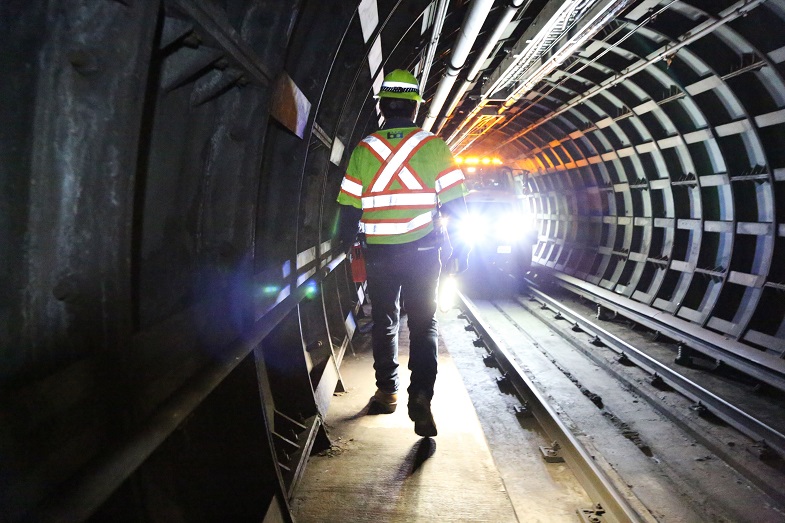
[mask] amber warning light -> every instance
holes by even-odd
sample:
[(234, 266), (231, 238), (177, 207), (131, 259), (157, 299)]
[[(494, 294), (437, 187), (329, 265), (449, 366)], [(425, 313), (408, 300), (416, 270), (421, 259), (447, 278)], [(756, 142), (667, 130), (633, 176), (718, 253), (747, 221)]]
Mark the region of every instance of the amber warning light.
[(461, 156), (457, 156), (455, 159), (457, 164), (474, 165), (499, 165), (503, 164), (502, 160), (497, 157), (487, 157), (467, 156), (465, 157)]

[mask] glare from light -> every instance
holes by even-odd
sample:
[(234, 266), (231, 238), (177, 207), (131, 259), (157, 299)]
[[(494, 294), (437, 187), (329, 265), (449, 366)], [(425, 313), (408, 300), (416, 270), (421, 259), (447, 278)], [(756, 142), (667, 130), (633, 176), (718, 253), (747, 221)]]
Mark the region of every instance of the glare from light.
[(495, 226), (494, 232), (497, 239), (509, 244), (515, 243), (521, 239), (526, 234), (526, 228), (522, 222), (522, 215), (517, 213), (513, 214), (512, 213), (503, 216), (494, 224)]
[(270, 284), (266, 284), (268, 285), (264, 285), (259, 289), (262, 296), (273, 296), (278, 294), (280, 287), (276, 285)]
[(496, 245), (498, 253), (509, 253), (513, 250), (513, 246), (523, 241), (535, 228), (536, 223), (535, 215), (522, 209), (516, 210), (510, 210), (502, 213), (489, 211), (483, 213), (473, 212), (465, 219), (457, 224), (458, 241), (474, 248), (489, 242)]
[(318, 292), (318, 287), (315, 281), (311, 281), (306, 283), (305, 290), (305, 297), (308, 299), (312, 299), (317, 296)]
[(522, 222), (524, 226), (526, 231), (533, 231), (537, 229), (537, 219), (535, 214), (530, 212), (524, 212), (522, 215)]
[(467, 170), (467, 172), (472, 173), (476, 172), (476, 167), (468, 167)]
[(493, 222), (494, 227), (493, 231), (497, 240), (509, 244), (513, 244), (522, 240), (532, 231), (535, 229), (536, 223), (535, 216), (531, 213), (523, 211), (513, 211), (505, 214)]
[(446, 275), (441, 279), (439, 288), (438, 303), (439, 308), (442, 312), (446, 312), (455, 307), (457, 300), (457, 294), (458, 286), (457, 281), (453, 275)]
[(487, 235), (488, 228), (487, 225), (487, 220), (484, 216), (476, 215), (471, 215), (460, 223), (458, 227), (459, 235), (459, 241), (472, 246), (476, 244)]
[(486, 157), (485, 157), (481, 159), (481, 163), (485, 165), (487, 165), (491, 163), (491, 159)]

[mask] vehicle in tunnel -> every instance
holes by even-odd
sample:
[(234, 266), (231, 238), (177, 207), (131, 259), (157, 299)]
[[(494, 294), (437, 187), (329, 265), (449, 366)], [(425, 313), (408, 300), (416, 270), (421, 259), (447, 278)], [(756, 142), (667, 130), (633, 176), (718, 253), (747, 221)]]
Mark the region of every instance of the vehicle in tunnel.
[(455, 158), (464, 172), (468, 193), (465, 198), (470, 217), (460, 225), (460, 241), (472, 246), (470, 257), (470, 270), (475, 273), (498, 270), (514, 276), (520, 283), (531, 266), (533, 246), (537, 238), (536, 221), (530, 210), (527, 195), (527, 171), (515, 170), (506, 165), (497, 157), (464, 155)]

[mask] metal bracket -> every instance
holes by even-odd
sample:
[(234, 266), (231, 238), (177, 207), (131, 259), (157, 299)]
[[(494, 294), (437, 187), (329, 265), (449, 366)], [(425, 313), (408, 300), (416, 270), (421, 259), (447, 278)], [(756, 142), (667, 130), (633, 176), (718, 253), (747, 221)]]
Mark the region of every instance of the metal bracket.
[(756, 455), (758, 459), (765, 462), (774, 460), (778, 456), (776, 452), (767, 444), (765, 440), (762, 440), (755, 444), (749, 447), (749, 451)]
[(617, 317), (617, 313), (615, 310), (609, 309), (598, 303), (597, 308), (597, 312), (596, 317), (598, 320), (605, 321), (613, 320)]
[(559, 455), (559, 451), (561, 448), (557, 441), (554, 441), (550, 447), (546, 446), (540, 446), (539, 448), (546, 462), (551, 463), (559, 463), (565, 461), (563, 457)]
[(656, 388), (662, 390), (668, 387), (664, 380), (659, 374), (655, 372), (650, 379), (650, 384)]
[(498, 363), (495, 357), (490, 353), (489, 353), (484, 356), (483, 357), (483, 363), (484, 363), (486, 367), (492, 368), (496, 368), (498, 367)]
[(709, 412), (706, 406), (704, 405), (700, 402), (700, 401), (690, 407), (690, 411), (691, 410), (695, 412), (700, 416), (705, 416)]
[(510, 394), (514, 394), (515, 390), (513, 386), (512, 381), (510, 378), (509, 373), (505, 372), (502, 376), (496, 378), (496, 382), (498, 386), (501, 391)]
[(693, 362), (692, 358), (693, 350), (684, 343), (678, 343), (678, 349), (677, 356), (674, 363), (685, 366), (691, 366)]
[(581, 521), (585, 523), (601, 523), (605, 520), (603, 517), (606, 511), (602, 507), (598, 502), (595, 506), (589, 509), (578, 509), (577, 513)]
[(518, 405), (514, 406), (514, 413), (518, 419), (527, 419), (533, 417), (533, 413), (529, 405), (529, 403), (524, 401), (522, 405)]

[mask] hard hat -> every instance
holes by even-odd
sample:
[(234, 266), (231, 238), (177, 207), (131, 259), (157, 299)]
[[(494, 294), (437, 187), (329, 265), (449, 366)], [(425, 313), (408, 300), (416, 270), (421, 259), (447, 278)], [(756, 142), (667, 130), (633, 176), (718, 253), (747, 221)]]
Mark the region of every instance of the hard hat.
[(419, 102), (424, 102), (423, 98), (419, 95), (419, 85), (415, 76), (406, 70), (396, 69), (385, 76), (379, 92), (374, 98), (396, 98), (413, 100)]

